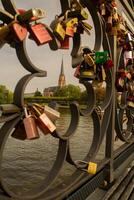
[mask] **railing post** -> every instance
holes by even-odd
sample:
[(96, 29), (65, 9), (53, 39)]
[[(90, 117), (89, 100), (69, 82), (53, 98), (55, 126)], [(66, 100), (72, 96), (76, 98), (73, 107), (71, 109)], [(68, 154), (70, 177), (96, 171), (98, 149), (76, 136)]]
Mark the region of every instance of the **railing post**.
[(114, 138), (115, 116), (115, 97), (116, 99), (115, 90), (115, 83), (116, 73), (117, 55), (117, 36), (115, 35), (111, 35), (113, 36), (109, 36), (109, 38), (111, 49), (112, 57), (114, 65), (112, 72), (112, 97), (111, 101), (110, 106), (112, 106), (112, 109), (111, 116), (107, 132), (106, 137), (106, 145), (105, 154), (106, 158), (109, 158), (110, 160), (106, 167), (107, 179), (106, 181), (109, 183), (113, 182), (114, 178), (114, 170), (113, 166), (114, 144)]

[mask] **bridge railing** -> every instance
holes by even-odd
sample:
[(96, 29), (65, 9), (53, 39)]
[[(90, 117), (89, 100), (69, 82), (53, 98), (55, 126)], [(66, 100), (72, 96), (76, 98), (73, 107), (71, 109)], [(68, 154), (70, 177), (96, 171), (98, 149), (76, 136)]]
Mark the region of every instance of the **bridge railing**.
[[(87, 93), (87, 108), (81, 109), (77, 101), (70, 103), (70, 123), (67, 131), (63, 134), (56, 129), (56, 124), (51, 120), (50, 115), (47, 118), (49, 124), (45, 123), (45, 128), (47, 127), (47, 132), (51, 132), (50, 137), (59, 142), (55, 160), (52, 166), (50, 166), (46, 178), (42, 174), (43, 179), (36, 188), (23, 192), (11, 191), (11, 186), (3, 179), (1, 167), (1, 174), (0, 178), (1, 182), (1, 190), (8, 199), (26, 200), (31, 199), (62, 199), (66, 198), (71, 199), (84, 199), (98, 187), (104, 185), (109, 186), (117, 177), (117, 169), (125, 169), (134, 159), (134, 90), (134, 74), (133, 51), (134, 42), (133, 39), (134, 34), (133, 29), (134, 25), (133, 12), (130, 5), (124, 0), (117, 1), (117, 6), (115, 1), (91, 1), (89, 0), (73, 1), (60, 0), (61, 8), (61, 15), (58, 16), (58, 24), (56, 18), (51, 25), (51, 29), (46, 26), (47, 33), (51, 38), (49, 42), (49, 47), (53, 50), (58, 50), (61, 43), (61, 38), (64, 32), (63, 30), (58, 31), (53, 27), (54, 23), (59, 26), (64, 25), (72, 20), (77, 21), (77, 29), (79, 25), (80, 31), (76, 30), (76, 23), (74, 27), (73, 44), (71, 55), (72, 59), (72, 67), (76, 68), (75, 75), (78, 79), (80, 84), (84, 85)], [(40, 116), (42, 115), (46, 117), (44, 113), (43, 108), (36, 104), (30, 104), (26, 105), (24, 98), (25, 89), (29, 82), (35, 77), (47, 77), (47, 72), (40, 69), (33, 64), (28, 55), (26, 45), (26, 41), (25, 32), (31, 34), (33, 30), (30, 22), (36, 20), (30, 17), (40, 17), (38, 14), (42, 14), (41, 10), (37, 12), (37, 16), (34, 16), (33, 10), (27, 11), (19, 11), (11, 0), (1, 0), (3, 6), (6, 11), (0, 11), (0, 17), (3, 22), (4, 35), (10, 26), (15, 32), (15, 36), (19, 36), (17, 39), (8, 41), (5, 36), (4, 40), (15, 48), (17, 56), (21, 64), (29, 73), (19, 80), (15, 88), (13, 102), (14, 107), (10, 107), (10, 111), (18, 108), (17, 112), (7, 113), (11, 115), (4, 116), (1, 120), (4, 124), (0, 130), (0, 163), (2, 167), (3, 155), (7, 141), (10, 137), (13, 131), (21, 127), (26, 136), (32, 137), (29, 134), (30, 127), (28, 122), (26, 130), (24, 119), (29, 119), (25, 109), (38, 121), (38, 126), (46, 135), (46, 129), (41, 126), (39, 122), (44, 122)], [(84, 159), (74, 159), (71, 149), (71, 142), (79, 125), (79, 120), (84, 117), (92, 119), (93, 125), (93, 132), (92, 141)], [(95, 43), (92, 51), (88, 45), (88, 40), (86, 46), (82, 47), (81, 35), (81, 31), (85, 31), (89, 33), (91, 28), (88, 23), (83, 23), (88, 16), (87, 12), (89, 12), (94, 23)], [(93, 83), (99, 84), (105, 82), (105, 97), (103, 102), (98, 106), (96, 102), (97, 95), (94, 89)], [(63, 172), (66, 162), (69, 167), (73, 167), (74, 171), (65, 182), (55, 183), (59, 176), (65, 177)], [(98, 161), (97, 156), (103, 143), (105, 147), (104, 152), (104, 159)], [(16, 19), (17, 21), (17, 26), (21, 27), (21, 32), (25, 31), (23, 36), (15, 30)], [(121, 141), (122, 145), (115, 150), (115, 140)], [(17, 137), (18, 141), (20, 138), (20, 128)], [(82, 132), (84, 140), (84, 128)], [(30, 35), (35, 39), (36, 31), (34, 36)], [(83, 186), (83, 190), (78, 189)]]

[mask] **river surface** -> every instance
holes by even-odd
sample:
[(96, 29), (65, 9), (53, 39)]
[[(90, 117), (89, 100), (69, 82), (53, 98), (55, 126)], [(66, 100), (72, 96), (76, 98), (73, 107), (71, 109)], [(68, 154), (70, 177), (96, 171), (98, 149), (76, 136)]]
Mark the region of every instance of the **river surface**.
[[(50, 134), (46, 135), (40, 133), (40, 138), (35, 140), (30, 141), (28, 140), (22, 141), (15, 139), (10, 136), (7, 141), (3, 155), (2, 170), (2, 176), (4, 180), (8, 186), (10, 190), (14, 191), (18, 194), (25, 192), (37, 186), (38, 183), (44, 180), (44, 179), (48, 174), (54, 163), (56, 159), (59, 144), (59, 140), (55, 138)], [(82, 160), (87, 154), (89, 150), (92, 141), (93, 133), (93, 122), (91, 117), (86, 117), (80, 116), (79, 124), (74, 136), (70, 140), (70, 144), (71, 154), (74, 160)], [(75, 171), (75, 167), (66, 162), (64, 162), (63, 168), (60, 173), (53, 186), (53, 187), (59, 184), (64, 185), (67, 178), (72, 176)], [(64, 134), (68, 128), (70, 121), (70, 111), (64, 110), (61, 114), (60, 119), (56, 122), (58, 133)], [(97, 159), (102, 159), (104, 156), (104, 152), (105, 146), (103, 142), (97, 156)], [(116, 147), (121, 144), (117, 143)]]

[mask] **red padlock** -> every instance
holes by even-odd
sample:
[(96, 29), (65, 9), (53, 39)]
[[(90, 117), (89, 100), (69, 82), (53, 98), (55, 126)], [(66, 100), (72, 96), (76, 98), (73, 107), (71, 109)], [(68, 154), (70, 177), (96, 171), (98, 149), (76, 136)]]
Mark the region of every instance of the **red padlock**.
[(79, 78), (80, 76), (80, 66), (79, 64), (76, 68), (76, 69), (74, 73), (74, 77)]
[(39, 23), (37, 24), (31, 25), (29, 32), (31, 33), (30, 37), (32, 37), (35, 41), (37, 44), (38, 45), (42, 45), (50, 42), (51, 40), (52, 42), (52, 38), (49, 33), (45, 25), (41, 23)]
[(105, 65), (103, 65), (105, 70), (111, 70), (109, 69), (113, 68), (114, 65), (112, 60), (111, 59), (107, 60), (104, 64)]
[(66, 38), (62, 41), (60, 41), (61, 44), (60, 49), (69, 49), (69, 37), (64, 37)]
[(14, 23), (13, 23), (11, 27), (12, 27), (12, 29), (13, 33), (18, 41), (22, 41), (26, 38), (27, 34), (27, 30), (26, 27), (20, 25), (20, 24), (16, 22)]

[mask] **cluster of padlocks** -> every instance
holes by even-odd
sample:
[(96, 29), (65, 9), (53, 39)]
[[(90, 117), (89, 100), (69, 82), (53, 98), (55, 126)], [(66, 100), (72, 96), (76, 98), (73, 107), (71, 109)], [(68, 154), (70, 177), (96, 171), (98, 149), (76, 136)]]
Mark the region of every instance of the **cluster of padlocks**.
[[(88, 14), (82, 6), (78, 1), (72, 1), (69, 8), (67, 9), (65, 13), (61, 13), (60, 15), (56, 15), (55, 19), (53, 21), (50, 25), (50, 27), (45, 24), (40, 22), (39, 20), (45, 17), (45, 11), (41, 9), (37, 8), (32, 9), (25, 11), (27, 10), (21, 9), (17, 9), (15, 13), (11, 13), (6, 11), (0, 10), (0, 15), (2, 16), (2, 20), (3, 22), (0, 26), (0, 36), (1, 46), (6, 42), (10, 44), (14, 42), (22, 42), (27, 36), (28, 34), (29, 39), (31, 39), (35, 41), (37, 45), (42, 45), (48, 43), (49, 43), (51, 49), (54, 50), (59, 48), (64, 49), (69, 49), (69, 37), (73, 38), (74, 34), (77, 33), (82, 34), (85, 30), (89, 35), (92, 28), (85, 20), (89, 19), (88, 18)], [(3, 4), (6, 9), (6, 5), (2, 2)]]
[(101, 15), (104, 19), (106, 23), (106, 30), (109, 35), (116, 35), (117, 37), (117, 42), (118, 48), (122, 48), (122, 52), (124, 59), (124, 63), (117, 69), (116, 86), (117, 91), (120, 96), (123, 92), (127, 92), (127, 101), (129, 106), (134, 108), (134, 57), (133, 53), (134, 47), (134, 39), (132, 38), (132, 34), (128, 31), (126, 22), (125, 21), (122, 16), (118, 14), (117, 9), (117, 4), (115, 0), (109, 0), (107, 1), (103, 0), (99, 0), (97, 1), (98, 5), (98, 9)]
[(106, 80), (106, 74), (107, 70), (111, 69), (113, 67), (113, 63), (109, 56), (108, 51), (98, 52), (91, 51), (91, 49), (87, 48), (83, 48), (82, 51), (83, 58), (82, 62), (78, 65), (74, 74), (75, 77), (79, 78), (80, 82), (83, 81), (90, 81), (94, 80), (100, 82), (102, 82)]
[(20, 108), (13, 104), (2, 104), (0, 105), (1, 117), (17, 113), (23, 112), (25, 114), (15, 128), (11, 136), (17, 139), (23, 140), (27, 139), (31, 140), (34, 139), (39, 138), (39, 130), (41, 130), (45, 135), (49, 133), (53, 133), (56, 129), (55, 122), (60, 116), (60, 113), (55, 109), (47, 105), (41, 106), (40, 104), (34, 103), (29, 105), (27, 104), (23, 107), (23, 111), (21, 110), (20, 109)]
[[(15, 88), (13, 99), (13, 104), (0, 104), (0, 122), (5, 123), (0, 130), (0, 147), (2, 156), (4, 148), (9, 135), (15, 139), (24, 140), (31, 140), (40, 138), (40, 131), (45, 135), (49, 134), (59, 140), (59, 147), (55, 161), (53, 166), (44, 182), (42, 187), (39, 186), (37, 190), (33, 190), (29, 195), (29, 190), (24, 196), (19, 194), (13, 194), (8, 187), (6, 189), (6, 183), (1, 182), (2, 189), (7, 192), (10, 197), (17, 199), (36, 199), (41, 195), (46, 193), (46, 200), (51, 195), (49, 189), (55, 179), (59, 174), (65, 160), (70, 164), (74, 166), (78, 169), (94, 175), (97, 171), (97, 164), (94, 159), (106, 134), (113, 134), (110, 121), (114, 114), (115, 120), (115, 131), (119, 138), (123, 141), (129, 142), (133, 141), (133, 130), (134, 132), (132, 111), (134, 107), (134, 60), (133, 56), (134, 42), (133, 35), (128, 30), (127, 25), (123, 18), (119, 14), (117, 8), (117, 4), (115, 0), (97, 0), (93, 1), (87, 0), (60, 0), (62, 9), (61, 13), (55, 17), (49, 26), (39, 20), (45, 17), (45, 11), (39, 8), (34, 8), (29, 10), (17, 9), (12, 0), (1, 0), (3, 6), (5, 10), (0, 9), (0, 17), (1, 21), (0, 28), (0, 45), (7, 43), (16, 50), (17, 57), (24, 68), (30, 73), (20, 79)], [(84, 109), (80, 107), (77, 101), (70, 104), (70, 114), (71, 118), (69, 126), (67, 130), (64, 134), (58, 133), (56, 122), (60, 117), (60, 112), (58, 112), (54, 104), (43, 105), (36, 103), (27, 103), (24, 99), (24, 90), (31, 79), (35, 77), (45, 77), (46, 73), (35, 66), (29, 58), (25, 44), (26, 39), (33, 40), (38, 46), (48, 44), (51, 50), (66, 49), (70, 49), (70, 39), (73, 39), (73, 46), (71, 54), (72, 58), (72, 66), (74, 68), (74, 75), (78, 80), (82, 84), (86, 87), (87, 97), (87, 108), (84, 104)], [(74, 160), (71, 151), (71, 146), (69, 143), (70, 138), (75, 132), (78, 126), (79, 116), (86, 117), (90, 115), (93, 121), (94, 130), (92, 143), (86, 156), (83, 160)], [(82, 47), (80, 42), (81, 34), (86, 33), (90, 35), (91, 26), (87, 21), (89, 17), (88, 10), (95, 22), (94, 27), (96, 36), (94, 50), (87, 46)], [(106, 90), (104, 100), (99, 107), (97, 104), (96, 97), (97, 95), (93, 86), (97, 87), (100, 85), (106, 85)], [(126, 98), (125, 107), (121, 106), (112, 113), (115, 102), (113, 98), (119, 95)], [(117, 41), (117, 48), (122, 50), (122, 62), (115, 57), (116, 47), (110, 43)], [(124, 129), (122, 124), (124, 119), (124, 113), (127, 114), (127, 119), (126, 128)], [(114, 85), (118, 95), (113, 95), (114, 89)], [(116, 66), (116, 60), (121, 64)], [(116, 79), (115, 83), (112, 82)], [(111, 143), (113, 142), (111, 137)], [(116, 78), (114, 73), (116, 73)]]

